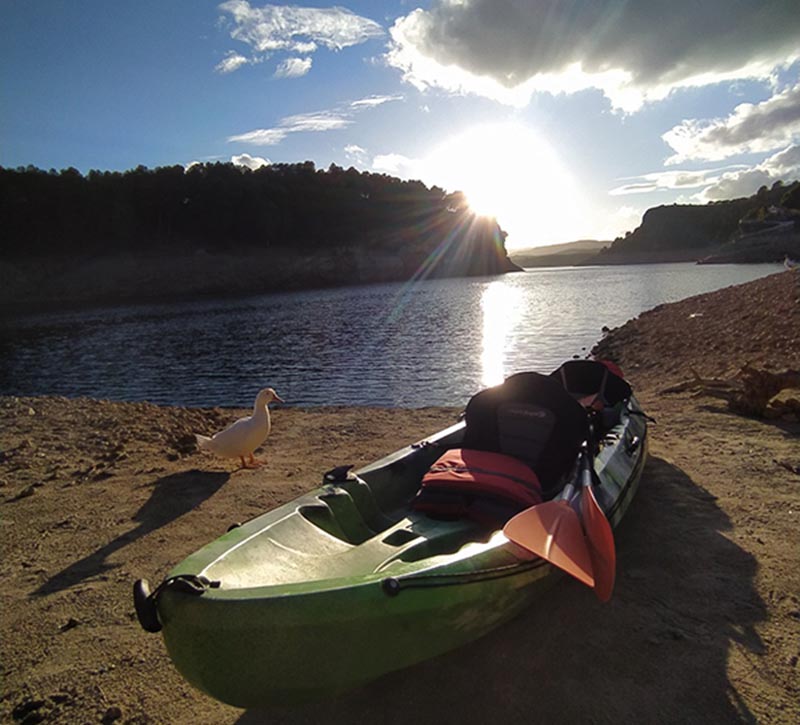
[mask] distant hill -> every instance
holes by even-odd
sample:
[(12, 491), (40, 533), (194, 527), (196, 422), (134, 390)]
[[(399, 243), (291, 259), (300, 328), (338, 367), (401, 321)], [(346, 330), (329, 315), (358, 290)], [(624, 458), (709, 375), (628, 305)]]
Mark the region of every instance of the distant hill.
[(204, 295), (241, 294), (430, 277), (489, 275), (520, 270), (505, 254), (505, 233), (494, 219), (475, 215), (461, 192), (447, 193), (436, 186), (331, 165), (326, 171), (310, 163), (273, 164), (254, 170), (223, 163), (149, 168), (141, 166), (124, 173), (93, 171), (84, 176), (78, 170), (0, 169), (0, 306), (33, 303), (135, 301)]
[(513, 262), (523, 267), (542, 267), (565, 266), (580, 264), (590, 259), (606, 246), (610, 245), (611, 241), (583, 240), (578, 241), (509, 251), (509, 257)]
[[(702, 205), (674, 205), (651, 208), (644, 214), (641, 225), (632, 232), (618, 238), (608, 247), (584, 263), (595, 264), (622, 264), (677, 261), (769, 262), (782, 260), (785, 254), (796, 257), (800, 250), (800, 181), (788, 184), (778, 181), (770, 189), (763, 185), (754, 196)], [(777, 223), (770, 223), (771, 216), (781, 220)]]

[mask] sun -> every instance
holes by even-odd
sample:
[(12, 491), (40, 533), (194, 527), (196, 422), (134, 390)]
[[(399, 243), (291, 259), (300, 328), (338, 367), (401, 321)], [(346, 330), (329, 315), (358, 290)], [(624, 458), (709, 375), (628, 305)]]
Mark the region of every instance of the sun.
[(430, 154), (425, 162), (426, 177), (450, 191), (463, 191), (475, 213), (496, 217), (500, 225), (509, 234), (507, 248), (520, 248), (579, 239), (583, 224), (576, 217), (574, 205), (578, 198), (577, 185), (551, 147), (530, 128), (518, 123), (501, 123), (475, 126), (443, 143)]

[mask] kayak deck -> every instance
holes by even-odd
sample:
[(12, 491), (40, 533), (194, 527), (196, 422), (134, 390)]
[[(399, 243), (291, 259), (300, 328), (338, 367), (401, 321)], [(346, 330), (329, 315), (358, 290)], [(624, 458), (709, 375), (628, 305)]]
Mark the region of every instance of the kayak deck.
[(321, 525), (315, 518), (323, 516), (318, 505), (307, 504), (274, 523), (265, 522), (263, 527), (253, 522), (260, 529), (240, 540), (201, 572), (207, 579), (220, 581), (221, 588), (230, 589), (286, 585), (296, 583), (382, 574), (391, 569), (402, 569), (402, 565), (456, 552), (463, 546), (476, 540), (481, 531), (474, 523), (467, 521), (438, 521), (419, 515), (413, 518), (405, 517), (386, 529), (363, 540), (349, 541), (326, 530), (323, 526), (331, 523), (326, 516)]
[[(412, 509), (408, 504), (418, 488), (423, 474), (446, 447), (460, 444), (464, 424), (458, 424), (420, 443), (409, 446), (347, 477), (326, 485), (234, 529), (181, 562), (171, 575), (194, 574), (219, 583), (218, 595), (240, 591), (242, 597), (276, 587), (286, 591), (305, 590), (322, 582), (340, 586), (390, 576), (411, 574), (422, 569), (446, 567), (475, 553), (490, 540), (495, 529), (468, 519), (441, 520)], [(618, 447), (630, 445), (645, 422), (626, 417), (608, 433), (595, 462), (602, 483), (596, 492), (613, 525), (623, 517), (621, 494), (630, 482), (631, 467), (620, 464)], [(512, 546), (503, 539), (499, 545)]]

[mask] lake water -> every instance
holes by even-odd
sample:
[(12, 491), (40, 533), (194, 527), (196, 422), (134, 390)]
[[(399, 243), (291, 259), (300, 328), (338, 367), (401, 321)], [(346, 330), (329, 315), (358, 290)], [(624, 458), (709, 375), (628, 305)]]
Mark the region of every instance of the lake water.
[(539, 269), (496, 277), (419, 281), (266, 295), (230, 300), (144, 305), (20, 316), (0, 322), (0, 394), (77, 396), (195, 406), (250, 406), (259, 387), (273, 386), (290, 405), (462, 406), (477, 391), (523, 369), (549, 372), (574, 354), (583, 357), (602, 336), (602, 326), (615, 327), (655, 306), (781, 271), (781, 265), (725, 265), (663, 264), (651, 265)]

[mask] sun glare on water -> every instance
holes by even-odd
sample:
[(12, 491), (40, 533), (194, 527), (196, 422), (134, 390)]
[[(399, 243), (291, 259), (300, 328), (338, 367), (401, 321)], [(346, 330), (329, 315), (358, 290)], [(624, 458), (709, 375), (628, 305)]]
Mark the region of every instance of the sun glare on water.
[(552, 149), (532, 130), (519, 124), (507, 123), (476, 126), (442, 144), (426, 160), (428, 176), (449, 191), (459, 190), (464, 192), (471, 206), (478, 214), (496, 217), (500, 225), (509, 234), (507, 248), (520, 248), (579, 239), (582, 225), (571, 206), (577, 199), (577, 186)]

